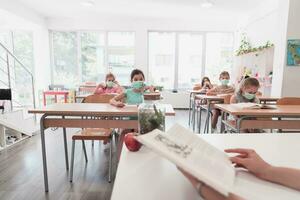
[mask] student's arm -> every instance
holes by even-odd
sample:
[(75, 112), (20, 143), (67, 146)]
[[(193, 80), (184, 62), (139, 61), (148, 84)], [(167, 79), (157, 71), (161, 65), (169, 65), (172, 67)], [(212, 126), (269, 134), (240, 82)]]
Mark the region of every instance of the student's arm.
[(179, 168), (179, 169), (182, 173), (191, 183), (196, 190), (201, 190), (196, 192), (200, 193), (198, 194), (201, 196), (206, 200), (241, 200), (243, 199), (235, 195), (231, 194), (230, 193), (228, 197), (226, 197), (216, 191), (210, 187), (206, 185), (204, 185), (200, 188), (201, 189), (197, 188), (199, 183), (200, 183), (197, 179), (188, 173), (183, 170)]
[(94, 91), (94, 94), (102, 94), (104, 90), (104, 86), (105, 87), (102, 83), (98, 85)]
[(217, 95), (217, 91), (216, 87), (213, 88), (207, 91), (206, 95), (212, 95), (210, 96)]
[(238, 153), (239, 155), (235, 157), (232, 157), (231, 160), (237, 167), (241, 167), (246, 169), (258, 177), (265, 180), (283, 185), (300, 191), (300, 170), (288, 168), (280, 167), (276, 167), (269, 164), (262, 159), (254, 150), (244, 149), (230, 149), (225, 151), (228, 153)]
[(125, 93), (122, 93), (116, 96), (110, 100), (110, 104), (117, 107), (124, 107), (125, 105), (123, 102), (124, 99), (126, 98)]
[(236, 104), (237, 103), (236, 96), (234, 95), (232, 95), (230, 99), (230, 104)]

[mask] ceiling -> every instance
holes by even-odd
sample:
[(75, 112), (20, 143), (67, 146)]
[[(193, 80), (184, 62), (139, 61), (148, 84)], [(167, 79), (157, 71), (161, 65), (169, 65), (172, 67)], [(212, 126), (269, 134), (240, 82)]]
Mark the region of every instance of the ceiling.
[(95, 6), (87, 7), (80, 4), (85, 0), (10, 0), (21, 3), (35, 11), (46, 18), (66, 18), (70, 19), (100, 17), (105, 15), (118, 16), (143, 17), (161, 18), (193, 18), (203, 16), (217, 16), (238, 15), (242, 15), (258, 7), (264, 0), (213, 0), (215, 5), (211, 8), (202, 8), (201, 3), (205, 0), (95, 0)]

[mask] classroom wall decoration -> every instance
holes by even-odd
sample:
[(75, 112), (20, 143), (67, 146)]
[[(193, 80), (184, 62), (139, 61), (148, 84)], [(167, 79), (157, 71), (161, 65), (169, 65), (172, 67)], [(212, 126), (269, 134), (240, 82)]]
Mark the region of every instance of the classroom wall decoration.
[(287, 45), (288, 45), (287, 50), (287, 65), (290, 66), (300, 66), (300, 39), (296, 39), (298, 40), (288, 40)]

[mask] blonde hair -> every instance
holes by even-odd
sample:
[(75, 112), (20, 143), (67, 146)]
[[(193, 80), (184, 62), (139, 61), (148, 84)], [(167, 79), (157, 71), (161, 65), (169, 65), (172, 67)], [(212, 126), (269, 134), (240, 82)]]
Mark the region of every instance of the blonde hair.
[(230, 79), (230, 75), (229, 72), (225, 71), (224, 71), (220, 73), (219, 78), (221, 78), (221, 76), (228, 76)]
[(239, 92), (243, 92), (240, 90), (243, 88), (250, 87), (250, 86), (259, 88), (260, 87), (260, 83), (259, 82), (256, 78), (250, 77), (245, 79), (241, 82), (239, 90)]
[(105, 80), (106, 82), (108, 78), (112, 77), (115, 82), (115, 75), (111, 73), (108, 73), (105, 78)]

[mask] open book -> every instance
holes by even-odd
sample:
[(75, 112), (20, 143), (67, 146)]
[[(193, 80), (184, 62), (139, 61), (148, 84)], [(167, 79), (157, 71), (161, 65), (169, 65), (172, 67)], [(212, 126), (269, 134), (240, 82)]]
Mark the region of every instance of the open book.
[(137, 140), (158, 154), (164, 157), (173, 163), (194, 176), (227, 197), (231, 192), (245, 199), (265, 200), (266, 199), (278, 200), (287, 199), (300, 199), (300, 192), (275, 184), (260, 180), (244, 170), (236, 170), (231, 163), (227, 154), (206, 142), (197, 135), (185, 128), (177, 124), (176, 124), (166, 133), (156, 129), (150, 133), (138, 136)]
[(272, 105), (261, 104), (253, 103), (239, 103), (235, 104), (231, 104), (234, 105), (236, 107), (244, 109), (276, 109), (276, 107)]

